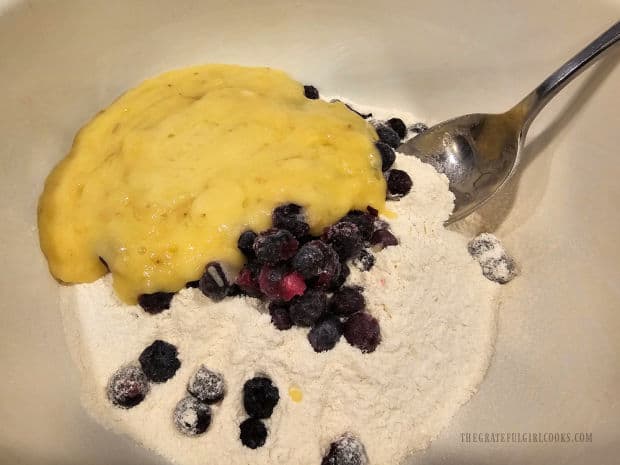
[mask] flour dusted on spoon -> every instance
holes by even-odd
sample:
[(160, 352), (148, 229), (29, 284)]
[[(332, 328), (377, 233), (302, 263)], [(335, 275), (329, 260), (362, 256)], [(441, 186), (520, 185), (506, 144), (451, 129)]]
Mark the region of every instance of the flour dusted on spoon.
[[(367, 311), (381, 324), (381, 343), (373, 353), (365, 353), (341, 340), (328, 352), (316, 353), (306, 339), (307, 330), (297, 327), (282, 332), (274, 327), (265, 308), (252, 298), (234, 297), (215, 303), (204, 297), (198, 289), (184, 289), (173, 298), (170, 309), (156, 315), (147, 315), (140, 307), (123, 305), (112, 292), (110, 277), (63, 289), (63, 313), (70, 349), (81, 371), (84, 406), (100, 423), (133, 439), (180, 465), (214, 464), (233, 463), (263, 465), (278, 463), (321, 464), (340, 437), (347, 437), (351, 443), (358, 440), (370, 465), (397, 465), (412, 452), (423, 448), (444, 428), (461, 405), (468, 400), (482, 380), (493, 351), (498, 286), (481, 276), (479, 265), (467, 252), (468, 239), (442, 227), (454, 204), (446, 178), (414, 158), (398, 154), (394, 167), (408, 172), (413, 182), (410, 194), (388, 205), (398, 216), (388, 219), (399, 247), (388, 247), (376, 254), (370, 271), (364, 271), (364, 265), (352, 267), (346, 284), (363, 286)], [(159, 338), (176, 346), (181, 364), (175, 376), (163, 383), (153, 384), (143, 402), (128, 410), (112, 406), (105, 393), (111, 375), (121, 366), (134, 362), (144, 349)], [(222, 375), (226, 385), (226, 395), (212, 410), (211, 423), (204, 436), (193, 437), (182, 434), (177, 429), (172, 417), (178, 402), (187, 396), (187, 385), (202, 365)], [(254, 449), (243, 446), (239, 438), (239, 425), (247, 419), (242, 392), (245, 381), (257, 376), (268, 376), (279, 389), (280, 399), (266, 425), (268, 433), (264, 446)]]

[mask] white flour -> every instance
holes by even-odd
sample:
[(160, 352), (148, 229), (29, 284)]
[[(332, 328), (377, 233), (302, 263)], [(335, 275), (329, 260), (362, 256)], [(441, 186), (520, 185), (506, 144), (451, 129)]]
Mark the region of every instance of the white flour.
[[(104, 426), (129, 435), (143, 445), (182, 465), (264, 465), (277, 463), (318, 465), (331, 440), (351, 431), (364, 443), (371, 465), (398, 465), (411, 452), (426, 447), (477, 388), (489, 364), (495, 336), (496, 297), (499, 286), (484, 278), (476, 261), (468, 254), (466, 238), (441, 226), (452, 210), (452, 196), (447, 189), (447, 179), (416, 159), (399, 155), (395, 166), (408, 171), (414, 181), (411, 194), (389, 205), (399, 216), (389, 221), (401, 244), (376, 253), (376, 266), (369, 272), (361, 272), (352, 267), (350, 281), (364, 285), (369, 312), (381, 322), (382, 342), (375, 352), (365, 355), (342, 339), (332, 351), (316, 354), (308, 343), (305, 329), (276, 330), (268, 315), (241, 297), (213, 304), (196, 289), (184, 289), (173, 300), (171, 309), (151, 317), (138, 307), (123, 306), (114, 295), (108, 277), (94, 283), (63, 288), (63, 315), (70, 348), (82, 374), (84, 406)], [(107, 380), (117, 368), (133, 360), (156, 338), (177, 345), (182, 365), (173, 378), (164, 384), (154, 384), (144, 402), (129, 410), (112, 407), (105, 394)], [(214, 407), (211, 426), (203, 436), (187, 437), (176, 431), (171, 415), (178, 401), (186, 395), (187, 381), (201, 364), (224, 375), (228, 393), (221, 404)], [(281, 398), (267, 424), (269, 435), (264, 447), (254, 450), (244, 447), (239, 440), (239, 424), (246, 418), (240, 396), (244, 382), (259, 373), (268, 375), (279, 388)], [(287, 391), (293, 386), (303, 392), (302, 402), (294, 403)]]

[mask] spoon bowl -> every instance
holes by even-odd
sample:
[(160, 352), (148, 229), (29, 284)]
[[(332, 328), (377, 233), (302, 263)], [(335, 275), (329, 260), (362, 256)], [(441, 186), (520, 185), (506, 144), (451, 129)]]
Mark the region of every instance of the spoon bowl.
[(407, 141), (398, 148), (399, 152), (417, 157), (448, 177), (450, 189), (455, 197), (454, 209), (446, 224), (457, 221), (469, 215), (492, 197), (511, 177), (518, 165), (520, 154), (530, 124), (544, 106), (563, 88), (592, 62), (597, 56), (620, 40), (620, 22), (617, 22), (556, 71), (531, 93), (509, 111), (499, 114), (469, 114), (440, 123)]
[(447, 223), (459, 220), (470, 214), (488, 200), (510, 177), (517, 165), (521, 142), (519, 123), (505, 114), (468, 114), (439, 124), (411, 139), (399, 147), (400, 152), (416, 156), (424, 162), (431, 164), (437, 171), (446, 175), (450, 182), (450, 189), (456, 198), (453, 212)]

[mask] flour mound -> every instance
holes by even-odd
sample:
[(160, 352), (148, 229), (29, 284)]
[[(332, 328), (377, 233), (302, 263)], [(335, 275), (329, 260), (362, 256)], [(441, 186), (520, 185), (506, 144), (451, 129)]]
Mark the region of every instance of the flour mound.
[[(236, 297), (213, 303), (196, 289), (183, 289), (173, 298), (170, 310), (150, 316), (137, 306), (124, 306), (114, 295), (109, 276), (92, 283), (62, 288), (62, 306), (68, 343), (81, 372), (83, 403), (95, 419), (107, 427), (127, 435), (180, 465), (272, 464), (277, 463), (320, 465), (331, 444), (348, 432), (362, 443), (370, 465), (401, 465), (410, 453), (425, 448), (476, 390), (489, 364), (495, 338), (498, 285), (484, 278), (476, 261), (467, 252), (468, 239), (442, 226), (454, 206), (446, 178), (415, 158), (398, 154), (395, 167), (407, 171), (413, 180), (412, 193), (388, 205), (398, 216), (387, 219), (400, 244), (376, 253), (373, 268), (364, 272), (353, 266), (346, 284), (363, 286), (368, 312), (381, 323), (381, 342), (374, 352), (365, 354), (342, 339), (331, 351), (316, 353), (307, 341), (307, 328), (275, 329), (266, 310), (257, 306), (256, 299)], [(143, 402), (128, 410), (113, 407), (106, 395), (107, 382), (115, 371), (135, 358), (150, 343), (159, 337), (175, 345), (182, 363), (174, 377), (162, 384), (154, 384)], [(187, 383), (202, 364), (219, 372), (226, 381), (226, 394), (213, 413), (209, 429), (198, 438), (179, 433), (172, 416), (178, 401), (186, 396)], [(263, 447), (253, 450), (243, 446), (239, 439), (239, 425), (246, 419), (241, 391), (246, 380), (256, 376), (268, 376), (280, 390), (281, 398), (268, 423), (268, 436)]]

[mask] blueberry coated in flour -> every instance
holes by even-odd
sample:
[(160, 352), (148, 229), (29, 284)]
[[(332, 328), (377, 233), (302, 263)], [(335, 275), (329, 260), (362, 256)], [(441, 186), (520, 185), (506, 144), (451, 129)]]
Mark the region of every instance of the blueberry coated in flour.
[(107, 390), (107, 398), (116, 406), (127, 409), (134, 407), (143, 401), (150, 389), (149, 382), (143, 371), (139, 366), (133, 365), (128, 365), (118, 369), (111, 377), (108, 383)]
[(312, 326), (325, 312), (327, 308), (327, 294), (323, 291), (319, 289), (309, 289), (303, 295), (292, 300), (289, 309), (289, 313), (292, 321), (296, 326), (308, 327)]
[(156, 340), (141, 353), (139, 360), (142, 369), (149, 380), (158, 383), (162, 383), (173, 377), (178, 369), (182, 365), (177, 356), (178, 352), (176, 346), (161, 340)]
[(301, 274), (306, 279), (316, 278), (319, 286), (326, 287), (329, 283), (340, 271), (340, 265), (338, 255), (331, 246), (320, 240), (313, 240), (303, 245), (292, 260), (292, 265), (293, 269)]
[(191, 377), (188, 383), (187, 390), (192, 396), (201, 401), (207, 403), (216, 403), (223, 399), (226, 391), (225, 382), (223, 376), (219, 373), (211, 370), (204, 365), (201, 365), (195, 373)]
[(324, 250), (326, 246), (322, 241), (314, 240), (303, 245), (298, 251), (292, 261), (293, 269), (299, 272), (305, 279), (309, 279), (319, 275), (325, 265), (325, 255)]
[(363, 237), (357, 225), (349, 221), (341, 221), (327, 228), (324, 234), (325, 241), (332, 246), (340, 258), (341, 262), (354, 257), (360, 252), (363, 247)]
[(174, 420), (174, 423), (178, 431), (188, 436), (196, 436), (205, 432), (211, 424), (211, 408), (206, 404), (191, 396), (187, 396), (179, 401), (176, 406), (172, 415)]
[(362, 249), (360, 253), (353, 261), (354, 266), (361, 271), (369, 271), (374, 265), (376, 260), (374, 255), (366, 249)]
[(505, 284), (512, 280), (517, 274), (516, 264), (513, 258), (503, 253), (500, 257), (482, 261), (480, 263), (483, 275), (490, 280), (501, 284)]
[(322, 460), (321, 465), (368, 465), (369, 461), (367, 455), (364, 445), (356, 437), (349, 433), (346, 433), (331, 443), (327, 452)]
[(297, 240), (288, 230), (273, 228), (259, 234), (253, 245), (253, 249), (259, 262), (269, 265), (275, 265), (287, 260), (295, 255), (299, 244)]
[(194, 397), (188, 396), (179, 401), (174, 410), (173, 415), (173, 420), (178, 431), (188, 436), (194, 436), (202, 434), (207, 430), (211, 423), (212, 416), (211, 409), (206, 403), (202, 402)]
[(288, 230), (294, 236), (299, 239), (307, 235), (309, 231), (309, 226), (306, 220), (302, 207), (296, 204), (288, 204), (282, 205), (274, 209), (272, 216), (273, 227), (276, 228)]
[(348, 222), (352, 223), (356, 225), (364, 241), (369, 240), (371, 235), (374, 230), (375, 217), (369, 212), (365, 212), (358, 210), (350, 210), (345, 216), (341, 218), (338, 222)]

